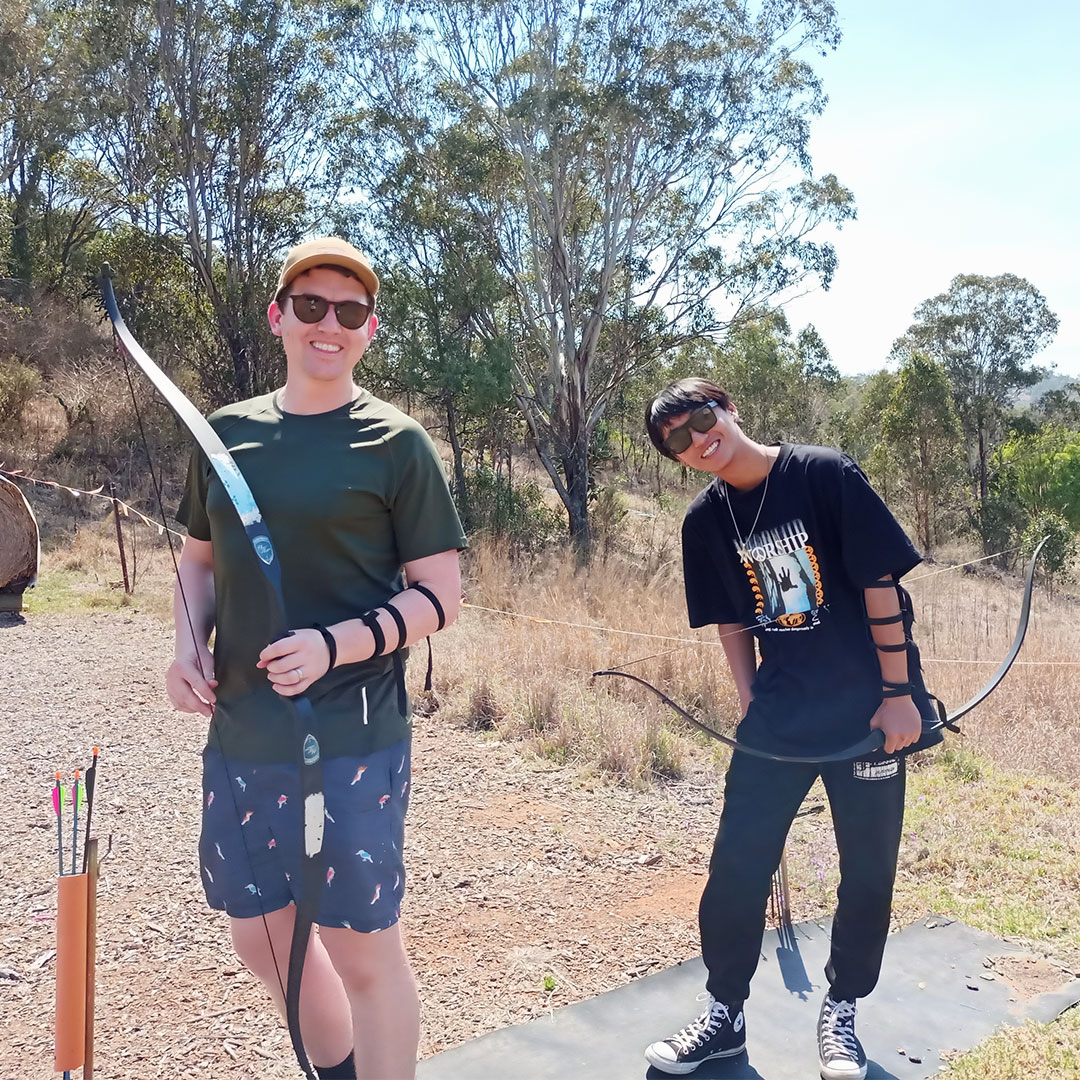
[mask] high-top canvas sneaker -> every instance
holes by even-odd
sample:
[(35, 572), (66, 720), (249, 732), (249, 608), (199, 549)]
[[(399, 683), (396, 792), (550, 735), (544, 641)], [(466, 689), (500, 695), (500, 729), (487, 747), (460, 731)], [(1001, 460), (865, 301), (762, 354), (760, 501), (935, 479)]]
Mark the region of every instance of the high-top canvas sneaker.
[(707, 1008), (696, 1020), (666, 1040), (653, 1043), (645, 1050), (645, 1057), (652, 1066), (668, 1074), (687, 1074), (693, 1072), (701, 1063), (714, 1058), (729, 1057), (741, 1053), (745, 1046), (745, 1023), (741, 1005), (730, 1007), (704, 993), (696, 1000), (708, 1000)]
[(828, 993), (823, 1002), (818, 1022), (818, 1039), (821, 1080), (864, 1080), (867, 1072), (867, 1059), (860, 1042), (855, 1033), (855, 1002), (850, 1000), (835, 1000)]

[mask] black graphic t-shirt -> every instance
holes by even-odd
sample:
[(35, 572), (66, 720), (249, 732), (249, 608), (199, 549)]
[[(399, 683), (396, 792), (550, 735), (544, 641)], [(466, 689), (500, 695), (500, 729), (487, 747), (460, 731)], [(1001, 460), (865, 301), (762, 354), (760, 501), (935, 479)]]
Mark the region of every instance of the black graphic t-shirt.
[(690, 626), (740, 622), (756, 636), (762, 658), (752, 686), (753, 702), (737, 733), (746, 743), (777, 752), (799, 755), (841, 750), (867, 735), (869, 722), (882, 700), (881, 669), (866, 620), (863, 589), (886, 575), (902, 576), (922, 558), (855, 462), (834, 449), (783, 443), (766, 482), (745, 493), (716, 480), (695, 499), (685, 516), (682, 532), (685, 584)]

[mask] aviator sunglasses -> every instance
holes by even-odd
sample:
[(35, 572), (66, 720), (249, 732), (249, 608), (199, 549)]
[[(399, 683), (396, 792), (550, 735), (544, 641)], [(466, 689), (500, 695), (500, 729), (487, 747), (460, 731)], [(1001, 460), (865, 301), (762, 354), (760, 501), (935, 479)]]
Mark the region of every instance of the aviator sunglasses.
[(337, 322), (344, 328), (351, 330), (358, 329), (366, 324), (374, 309), (374, 302), (353, 300), (334, 302), (313, 294), (294, 294), (290, 296), (294, 313), (301, 322), (312, 324), (321, 322), (329, 309), (333, 308)]
[(710, 401), (694, 411), (684, 423), (672, 429), (662, 441), (663, 447), (674, 456), (684, 452), (690, 447), (692, 440), (691, 430), (701, 433), (709, 431), (717, 424), (717, 417), (713, 408), (719, 403), (715, 401)]

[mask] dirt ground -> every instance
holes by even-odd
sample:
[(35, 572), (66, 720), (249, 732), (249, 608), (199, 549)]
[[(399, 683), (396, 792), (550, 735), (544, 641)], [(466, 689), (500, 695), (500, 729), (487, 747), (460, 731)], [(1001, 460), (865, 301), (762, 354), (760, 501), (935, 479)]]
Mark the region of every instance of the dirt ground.
[[(98, 911), (97, 1076), (101, 1080), (174, 1080), (253, 1077), (286, 1080), (299, 1076), (283, 1025), (278, 1023), (256, 981), (240, 968), (228, 944), (224, 917), (205, 908), (196, 861), (202, 721), (172, 712), (161, 684), (171, 652), (171, 630), (159, 621), (138, 615), (0, 617), (0, 713), (7, 749), (0, 759), (3, 831), (0, 835), (0, 872), (6, 893), (0, 926), (0, 1080), (51, 1078), (56, 846), (51, 786), (58, 767), (67, 775), (89, 763), (92, 744), (102, 747), (93, 832), (113, 849), (102, 869)], [(455, 727), (437, 714), (417, 719), (414, 737), (414, 781), (407, 836), (408, 889), (402, 922), (422, 993), (424, 1057), (491, 1030), (540, 1015), (694, 956), (698, 951), (695, 913), (720, 805), (716, 768), (703, 762), (681, 782), (642, 793), (582, 781), (579, 769), (531, 759), (519, 749)], [(795, 921), (820, 913), (801, 909), (797, 891), (792, 898)]]
[[(6, 895), (0, 929), (0, 1080), (52, 1077), (56, 837), (51, 795), (53, 775), (89, 764), (91, 745), (101, 746), (93, 832), (113, 849), (102, 870), (99, 894), (96, 1076), (103, 1080), (298, 1076), (284, 1028), (273, 1017), (255, 980), (240, 969), (228, 945), (224, 918), (205, 907), (196, 864), (202, 722), (171, 711), (161, 683), (171, 652), (171, 631), (159, 621), (137, 615), (95, 614), (0, 621), (0, 713), (7, 749), (0, 762), (3, 798), (0, 867)], [(407, 837), (408, 889), (402, 922), (422, 992), (424, 1057), (503, 1025), (528, 1019), (697, 954), (695, 914), (717, 814), (717, 780), (709, 771), (657, 792), (637, 793), (604, 786), (582, 787), (576, 769), (535, 761), (483, 735), (454, 729), (437, 714), (418, 718), (414, 735), (414, 782)]]

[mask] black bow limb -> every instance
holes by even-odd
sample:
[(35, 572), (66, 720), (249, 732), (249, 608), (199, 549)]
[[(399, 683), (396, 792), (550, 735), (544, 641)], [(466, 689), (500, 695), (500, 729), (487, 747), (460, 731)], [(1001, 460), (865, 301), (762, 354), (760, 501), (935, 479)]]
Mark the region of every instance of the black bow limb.
[[(610, 669), (594, 671), (593, 676), (620, 676), (638, 683), (651, 691), (688, 723), (712, 738), (740, 752), (767, 760), (797, 764), (824, 763), (862, 758), (884, 747), (885, 735), (879, 729), (872, 730), (866, 737), (849, 747), (833, 753), (803, 756), (779, 754), (753, 747), (721, 733), (699, 720), (658, 688), (646, 680), (625, 671)], [(958, 733), (956, 722), (986, 700), (1002, 681), (1015, 661), (1022, 647), (1030, 620), (1035, 573), (1038, 558), (1048, 538), (1043, 538), (1036, 547), (1027, 566), (1022, 604), (1017, 627), (1010, 649), (992, 676), (974, 696), (953, 712), (946, 714), (943, 707), (937, 721), (923, 721), (923, 735), (930, 734), (945, 728)]]

